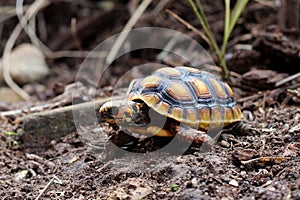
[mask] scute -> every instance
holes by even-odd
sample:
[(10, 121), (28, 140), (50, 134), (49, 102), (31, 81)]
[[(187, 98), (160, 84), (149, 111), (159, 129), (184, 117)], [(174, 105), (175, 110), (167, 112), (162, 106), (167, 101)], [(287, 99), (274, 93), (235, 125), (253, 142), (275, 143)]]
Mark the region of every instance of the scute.
[(224, 83), (226, 89), (230, 97), (233, 98), (234, 97), (232, 89), (231, 89), (227, 83)]
[(193, 88), (196, 93), (196, 94), (199, 100), (200, 99), (204, 99), (211, 98), (211, 94), (207, 86), (202, 80), (196, 79), (192, 79), (189, 83)]
[(171, 116), (172, 116), (179, 121), (182, 121), (182, 116), (183, 118), (182, 110), (183, 112), (182, 108), (177, 107), (173, 107), (171, 112)]
[(154, 108), (155, 108), (160, 111), (160, 113), (164, 115), (168, 115), (168, 111), (169, 111), (171, 105), (165, 102), (161, 101), (160, 103), (156, 104)]
[[(154, 94), (144, 94), (140, 96), (136, 96), (142, 100), (142, 101), (147, 102), (147, 105), (151, 107), (153, 107), (158, 104), (161, 100), (159, 96), (158, 95), (153, 93)], [(134, 100), (137, 98), (133, 98), (130, 100)]]
[(225, 99), (228, 97), (222, 86), (223, 85), (225, 85), (219, 81), (215, 80), (217, 79), (209, 78), (209, 82), (212, 86), (214, 90), (214, 91), (218, 98)]
[(210, 73), (193, 68), (181, 66), (175, 68), (167, 67), (158, 69), (151, 75), (136, 83), (129, 94), (129, 100), (139, 100), (144, 101), (147, 105), (160, 114), (176, 120), (196, 128), (207, 130), (212, 127), (216, 127), (222, 125), (228, 125), (241, 119), (242, 115), (240, 108), (233, 99), (233, 93), (231, 89), (227, 84), (216, 78)]
[(166, 92), (174, 99), (178, 100), (179, 101), (192, 101), (193, 99), (193, 98), (190, 91), (189, 92), (189, 88), (187, 88), (187, 86), (179, 82), (171, 82), (167, 88), (166, 87)]
[(182, 75), (181, 72), (176, 69), (177, 68), (163, 67), (165, 68), (161, 68), (155, 71), (157, 73), (163, 74), (166, 75), (173, 77), (177, 76), (177, 77)]
[(161, 84), (163, 78), (158, 76), (150, 75), (152, 76), (149, 76), (143, 79), (141, 83), (141, 84), (143, 87), (144, 88), (154, 88)]
[(203, 107), (199, 109), (200, 119), (201, 124), (200, 122), (199, 127), (200, 128), (206, 130), (208, 130), (210, 122), (210, 118), (211, 114), (210, 109), (206, 107)]
[(195, 73), (199, 74), (201, 71), (195, 68), (183, 66), (175, 67), (178, 69), (182, 69), (189, 72), (194, 73)]

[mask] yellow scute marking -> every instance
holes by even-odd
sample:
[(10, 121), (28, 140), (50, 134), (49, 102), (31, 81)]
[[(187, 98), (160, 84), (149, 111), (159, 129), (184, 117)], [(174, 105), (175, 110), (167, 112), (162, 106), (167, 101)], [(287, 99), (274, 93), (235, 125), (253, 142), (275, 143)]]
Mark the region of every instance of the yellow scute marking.
[(234, 121), (239, 121), (243, 116), (242, 112), (241, 111), (239, 106), (237, 105), (232, 108), (233, 109), (234, 117), (233, 116)]
[(179, 107), (175, 107), (172, 109), (172, 113), (171, 116), (173, 116), (176, 120), (181, 121), (182, 121), (182, 109), (178, 108)]
[(238, 107), (238, 108), (240, 119), (244, 117), (244, 116), (239, 106)]
[(204, 82), (200, 80), (196, 79), (195, 79), (191, 81), (190, 82), (190, 83), (194, 89), (196, 93), (198, 98), (200, 99), (205, 98), (210, 98), (211, 96), (210, 92), (208, 88)]
[(149, 134), (161, 137), (170, 137), (175, 136), (167, 130), (163, 129), (159, 127), (153, 126), (151, 126), (147, 128), (147, 131)]
[(222, 109), (219, 107), (215, 107), (213, 108), (212, 109), (212, 114), (211, 123), (209, 127), (210, 129), (221, 128), (225, 125), (223, 116)]
[(155, 71), (157, 72), (169, 75), (170, 76), (180, 76), (181, 74), (182, 73), (174, 68), (168, 67), (163, 67), (165, 68), (161, 68)]
[(224, 84), (226, 88), (229, 93), (230, 97), (232, 97), (233, 99), (234, 94), (233, 96), (233, 92), (229, 85), (226, 83), (224, 83)]
[(213, 107), (215, 108), (212, 108), (212, 118), (211, 116), (212, 121), (219, 122), (223, 121), (222, 111), (221, 108), (217, 107)]
[(179, 66), (181, 67), (177, 67), (175, 68), (183, 69), (190, 72), (195, 73), (200, 73), (200, 70), (199, 70), (195, 68), (183, 66)]
[(158, 112), (163, 115), (167, 115), (168, 111), (170, 107), (170, 105), (164, 102), (162, 102), (156, 105), (157, 111)]
[(155, 94), (144, 94), (146, 95), (141, 95), (140, 99), (144, 101), (148, 106), (152, 107), (157, 104), (160, 100), (160, 98)]
[(128, 99), (131, 100), (135, 100), (140, 99), (140, 96), (134, 93), (130, 93), (128, 96)]
[(196, 110), (195, 110), (190, 109), (186, 110), (186, 123), (190, 126), (194, 128), (198, 129), (199, 125), (199, 119), (198, 121)]
[(162, 80), (162, 78), (158, 76), (151, 75), (151, 76), (146, 77), (141, 83), (144, 89), (145, 88), (153, 88), (158, 87)]
[(191, 122), (196, 122), (197, 120), (197, 114), (195, 110), (189, 109), (187, 110), (186, 111), (186, 119)]
[(199, 127), (205, 130), (208, 130), (209, 125), (210, 121), (210, 109), (208, 108), (201, 108), (199, 109), (200, 117), (200, 122)]
[(227, 98), (227, 95), (221, 85), (221, 83), (214, 79), (210, 78), (210, 80), (209, 78), (210, 82), (212, 85), (216, 93), (219, 98)]
[(224, 119), (225, 123), (231, 123), (233, 119), (232, 112), (233, 111), (229, 108), (225, 108), (225, 110)]
[(174, 82), (169, 85), (169, 86), (166, 90), (167, 93), (175, 99), (182, 101), (185, 101), (192, 100), (189, 89), (183, 84)]

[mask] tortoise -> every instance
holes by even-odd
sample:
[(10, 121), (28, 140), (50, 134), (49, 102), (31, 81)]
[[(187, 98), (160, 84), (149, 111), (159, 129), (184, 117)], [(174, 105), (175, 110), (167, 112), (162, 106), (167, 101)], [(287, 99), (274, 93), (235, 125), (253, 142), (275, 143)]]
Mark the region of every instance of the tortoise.
[(206, 131), (211, 130), (218, 129), (239, 123), (243, 115), (238, 105), (233, 98), (233, 92), (229, 85), (208, 72), (199, 70), (195, 68), (183, 66), (173, 68), (169, 67), (159, 68), (150, 75), (135, 82), (131, 89), (127, 93), (125, 100), (116, 100), (107, 102), (99, 108), (100, 118), (113, 127), (115, 126), (123, 128), (135, 133), (142, 134), (148, 134), (163, 137), (170, 137), (178, 134), (184, 138), (198, 142), (206, 140)]

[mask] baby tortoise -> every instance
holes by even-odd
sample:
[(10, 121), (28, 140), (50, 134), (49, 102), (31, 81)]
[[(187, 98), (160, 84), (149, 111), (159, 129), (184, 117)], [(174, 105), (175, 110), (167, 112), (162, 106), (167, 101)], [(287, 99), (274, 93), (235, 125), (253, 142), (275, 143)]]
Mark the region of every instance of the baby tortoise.
[(197, 142), (204, 141), (206, 136), (203, 137), (203, 131), (218, 129), (235, 124), (240, 121), (242, 117), (242, 113), (238, 105), (233, 99), (233, 93), (229, 85), (216, 78), (213, 74), (190, 67), (181, 66), (176, 68), (167, 67), (161, 68), (155, 71), (151, 75), (137, 81), (130, 90), (125, 100), (116, 100), (105, 103), (99, 110), (101, 118), (112, 126), (120, 126), (132, 132), (142, 134), (149, 134), (164, 137), (170, 137), (177, 134), (187, 139)]

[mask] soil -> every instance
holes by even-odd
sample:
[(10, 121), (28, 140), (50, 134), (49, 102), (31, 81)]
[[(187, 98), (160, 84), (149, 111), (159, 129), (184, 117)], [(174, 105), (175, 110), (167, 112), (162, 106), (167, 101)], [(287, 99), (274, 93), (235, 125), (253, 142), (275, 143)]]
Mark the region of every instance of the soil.
[[(235, 98), (240, 105), (244, 115), (243, 122), (248, 127), (242, 130), (225, 130), (211, 147), (204, 144), (190, 144), (175, 137), (170, 139), (156, 137), (139, 139), (109, 128), (103, 123), (82, 127), (37, 149), (32, 149), (24, 144), (19, 121), (26, 113), (9, 117), (0, 116), (0, 199), (300, 199), (300, 81), (296, 79), (276, 87), (277, 82), (299, 71), (300, 51), (299, 29), (283, 29), (278, 26), (278, 17), (279, 7), (262, 4), (257, 1), (250, 1), (233, 32), (228, 45), (228, 66), (232, 73), (229, 81), (235, 93)], [(91, 50), (100, 42), (121, 31), (137, 6), (134, 1), (51, 1), (49, 6), (39, 11), (37, 27), (37, 35), (53, 51)], [(76, 73), (84, 58), (48, 58), (47, 62), (53, 74), (43, 80), (25, 85), (37, 100), (12, 104), (1, 102), (0, 111), (21, 109), (64, 99), (63, 107), (72, 103), (72, 98), (64, 93), (67, 86), (75, 81)], [(156, 8), (158, 1), (154, 0), (134, 28), (151, 26), (169, 28), (187, 34), (203, 45), (207, 51), (212, 52), (201, 38), (172, 17), (164, 12), (166, 8), (176, 13), (193, 25), (200, 29), (199, 23), (186, 1), (172, 1), (158, 14), (154, 15), (151, 11)], [(134, 53), (113, 63), (113, 69), (100, 81), (97, 89), (97, 98), (104, 98), (107, 94), (111, 95), (111, 89), (121, 75), (132, 66), (155, 61), (157, 52), (153, 50), (135, 51)], [(208, 1), (201, 1), (218, 43), (222, 43), (224, 7), (223, 1)], [(1, 35), (0, 48), (2, 53), (9, 36), (17, 23), (17, 17), (14, 16), (1, 22), (6, 31)], [(76, 97), (78, 101), (92, 100), (88, 93), (95, 86), (91, 84), (84, 92), (79, 93)], [(31, 41), (24, 31), (15, 44)], [(77, 30), (75, 36), (70, 27), (72, 17), (77, 19)], [(178, 62), (173, 56), (166, 58), (161, 62), (171, 65)], [(177, 151), (165, 151), (164, 147), (174, 142)], [(14, 1), (6, 0), (1, 6), (9, 5), (14, 6)], [(99, 136), (87, 141), (85, 135), (91, 134)], [(85, 77), (83, 81), (92, 82), (92, 77)], [(29, 6), (34, 1), (26, 1)]]

